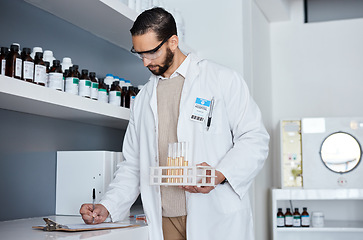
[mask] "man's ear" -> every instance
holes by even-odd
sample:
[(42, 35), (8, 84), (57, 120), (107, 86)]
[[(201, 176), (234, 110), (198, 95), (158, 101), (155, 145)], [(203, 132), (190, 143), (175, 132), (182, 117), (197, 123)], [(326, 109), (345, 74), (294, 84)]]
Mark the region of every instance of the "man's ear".
[(179, 43), (179, 39), (177, 35), (173, 35), (172, 38), (171, 36), (168, 42), (169, 48), (172, 50), (170, 51), (175, 51), (175, 49), (177, 49)]

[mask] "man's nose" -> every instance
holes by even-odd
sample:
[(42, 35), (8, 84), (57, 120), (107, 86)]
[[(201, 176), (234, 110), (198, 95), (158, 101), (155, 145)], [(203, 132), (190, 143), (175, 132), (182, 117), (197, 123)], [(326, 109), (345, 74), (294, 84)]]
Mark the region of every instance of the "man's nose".
[(144, 56), (142, 60), (144, 65), (146, 68), (151, 62), (152, 61), (146, 58)]

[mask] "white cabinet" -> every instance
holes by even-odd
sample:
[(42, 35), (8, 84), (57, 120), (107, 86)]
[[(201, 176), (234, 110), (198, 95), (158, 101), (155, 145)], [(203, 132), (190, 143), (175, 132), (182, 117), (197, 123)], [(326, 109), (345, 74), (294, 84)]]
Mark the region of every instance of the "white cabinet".
[[(316, 240), (327, 239), (331, 240), (340, 239), (359, 240), (363, 239), (363, 189), (272, 189), (272, 231), (274, 240), (283, 240), (292, 239), (296, 240), (303, 239)], [(295, 208), (299, 208), (300, 215), (303, 207), (307, 207), (310, 217), (314, 211), (324, 212), (325, 218), (325, 226), (322, 228), (315, 228), (311, 226), (307, 228), (282, 227), (278, 228), (276, 222), (277, 209), (282, 207), (284, 214), (287, 208), (291, 208), (292, 213)]]

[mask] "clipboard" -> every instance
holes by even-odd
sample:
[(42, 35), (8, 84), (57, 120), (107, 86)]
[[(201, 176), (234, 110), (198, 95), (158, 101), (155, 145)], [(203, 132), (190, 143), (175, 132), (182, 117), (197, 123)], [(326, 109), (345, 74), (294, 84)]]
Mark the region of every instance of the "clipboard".
[(113, 229), (124, 228), (135, 227), (139, 227), (140, 225), (131, 224), (119, 223), (104, 223), (92, 225), (86, 224), (74, 224), (64, 225), (57, 223), (54, 221), (48, 218), (43, 218), (43, 219), (46, 223), (46, 225), (40, 226), (34, 226), (31, 228), (35, 229), (39, 229), (45, 231), (57, 231), (72, 232), (89, 231), (100, 230)]

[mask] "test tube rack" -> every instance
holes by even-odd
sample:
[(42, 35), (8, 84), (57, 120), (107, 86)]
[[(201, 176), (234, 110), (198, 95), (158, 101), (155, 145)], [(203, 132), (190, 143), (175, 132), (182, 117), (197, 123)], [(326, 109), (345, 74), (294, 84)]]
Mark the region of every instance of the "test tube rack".
[(215, 179), (216, 177), (215, 172), (215, 168), (208, 166), (161, 166), (159, 167), (150, 167), (150, 185), (179, 186), (199, 186), (197, 187), (206, 186), (215, 186)]

